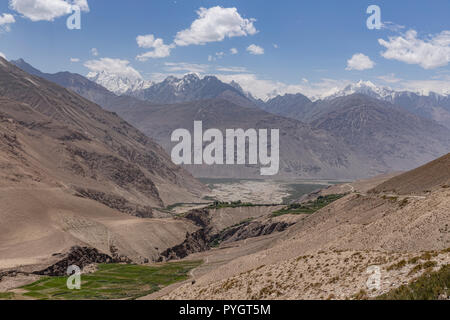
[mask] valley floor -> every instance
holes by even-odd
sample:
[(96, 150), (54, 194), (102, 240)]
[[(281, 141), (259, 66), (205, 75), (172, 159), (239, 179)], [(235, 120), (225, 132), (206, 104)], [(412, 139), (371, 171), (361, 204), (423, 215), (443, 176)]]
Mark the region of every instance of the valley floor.
[[(450, 190), (445, 184), (425, 194), (401, 195), (371, 192), (374, 187), (390, 179), (392, 174), (368, 180), (337, 184), (328, 183), (326, 187), (308, 194), (298, 194), (293, 187), (290, 192), (278, 192), (280, 199), (297, 197), (303, 205), (290, 207), (279, 205), (268, 205), (220, 203), (217, 207), (213, 206), (194, 209), (181, 206), (171, 207), (173, 218), (143, 220), (151, 224), (156, 221), (166, 229), (172, 223), (184, 225), (187, 235), (184, 244), (182, 237), (171, 239), (172, 248), (166, 244), (171, 253), (166, 256), (170, 260), (181, 254), (180, 265), (191, 266), (181, 273), (165, 274), (174, 281), (165, 280), (159, 285), (145, 285), (140, 292), (123, 290), (109, 286), (96, 289), (94, 271), (92, 284), (89, 279), (85, 295), (74, 296), (64, 291), (61, 280), (37, 280), (36, 276), (26, 277), (21, 274), (3, 277), (0, 283), (0, 299), (51, 298), (55, 295), (72, 299), (83, 298), (102, 299), (117, 298), (162, 299), (374, 299), (384, 294), (393, 295), (392, 290), (401, 288), (399, 292), (408, 292), (406, 286), (418, 279), (439, 279), (431, 291), (439, 293), (438, 298), (448, 299), (448, 287), (439, 287), (442, 281), (448, 281), (447, 267), (450, 263)], [(76, 237), (85, 236), (84, 229), (92, 231), (106, 226), (116, 233), (134, 230), (141, 220), (133, 217), (126, 223), (120, 219), (113, 219), (106, 210), (91, 227), (86, 219), (72, 226), (66, 223), (62, 227)], [(257, 194), (255, 183), (276, 190), (287, 190), (272, 182), (228, 181), (215, 189), (230, 195), (241, 189), (232, 185), (247, 186)], [(142, 252), (153, 240), (147, 238), (148, 243), (130, 242)], [(148, 232), (150, 225), (137, 229), (136, 240)], [(154, 265), (150, 260), (143, 268), (164, 268), (164, 264)], [(141, 282), (146, 280), (137, 272), (134, 280)], [(152, 249), (161, 255), (162, 247)], [(327, 198), (333, 199), (331, 203), (323, 202)], [(280, 216), (274, 212), (286, 212)], [(99, 264), (100, 272), (105, 268)], [(167, 266), (175, 265), (171, 261)]]

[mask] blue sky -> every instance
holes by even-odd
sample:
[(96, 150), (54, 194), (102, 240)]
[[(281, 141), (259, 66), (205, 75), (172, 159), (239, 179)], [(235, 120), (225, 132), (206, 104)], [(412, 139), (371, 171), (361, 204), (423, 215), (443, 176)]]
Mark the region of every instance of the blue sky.
[[(246, 89), (264, 99), (269, 93), (302, 92), (310, 96), (320, 95), (350, 82), (363, 80), (400, 89), (446, 91), (450, 86), (450, 0), (416, 1), (411, 0), (377, 1), (348, 0), (344, 1), (280, 1), (240, 0), (236, 1), (188, 0), (169, 1), (165, 0), (53, 0), (51, 5), (47, 0), (3, 0), (0, 4), (0, 52), (9, 59), (23, 58), (42, 71), (51, 72), (66, 70), (83, 74), (103, 68), (115, 73), (120, 68), (125, 75), (139, 76), (149, 80), (160, 80), (170, 74), (180, 75), (192, 71), (202, 74), (215, 74), (225, 81), (237, 80)], [(74, 1), (81, 5), (81, 30), (68, 30), (66, 26), (67, 15), (59, 11), (62, 7), (51, 7), (58, 1), (62, 3)], [(365, 24), (369, 15), (365, 12), (369, 5), (378, 5), (381, 9), (381, 18), (384, 25), (380, 30), (369, 30)], [(201, 7), (209, 23), (199, 23), (197, 28), (191, 27), (195, 21), (201, 19), (199, 12)], [(145, 61), (137, 56), (153, 51)], [(143, 36), (140, 48), (137, 41), (137, 36)], [(93, 48), (97, 48), (98, 56), (92, 53)], [(230, 49), (237, 49), (236, 55), (231, 53)], [(384, 40), (385, 45), (380, 44), (380, 39)], [(37, 6), (30, 6), (34, 1)]]

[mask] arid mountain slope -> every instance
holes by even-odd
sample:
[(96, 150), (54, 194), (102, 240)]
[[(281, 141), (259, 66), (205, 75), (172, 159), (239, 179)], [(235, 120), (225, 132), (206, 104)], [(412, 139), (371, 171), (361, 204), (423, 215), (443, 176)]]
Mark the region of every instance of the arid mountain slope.
[(160, 146), (113, 113), (107, 111), (74, 93), (46, 80), (27, 74), (0, 57), (0, 269), (28, 265), (49, 263), (55, 253), (66, 252), (74, 245), (92, 247), (108, 254), (117, 249), (119, 253), (139, 262), (158, 258), (160, 252), (183, 241), (187, 232), (194, 232), (197, 228), (191, 223), (173, 218), (155, 209), (177, 202), (198, 200), (205, 189), (202, 185), (183, 169), (172, 164), (170, 158)]
[(194, 225), (181, 220), (175, 220), (171, 218), (162, 218), (145, 219), (134, 217), (110, 208), (90, 199), (84, 199), (70, 194), (65, 190), (58, 187), (55, 188), (36, 183), (28, 187), (0, 187), (0, 269), (15, 268), (21, 266), (26, 266), (31, 270), (41, 270), (59, 259), (54, 254), (68, 252), (72, 246), (78, 245), (95, 248), (110, 255), (115, 247), (119, 254), (127, 257), (138, 263), (143, 263), (146, 258), (150, 261), (155, 260), (159, 257), (159, 253), (183, 241), (187, 232), (193, 232), (197, 229)]
[(74, 92), (88, 100), (97, 104), (107, 110), (112, 111), (123, 108), (125, 106), (149, 106), (151, 103), (128, 96), (119, 96), (108, 90), (102, 86), (78, 74), (67, 72), (60, 72), (53, 74), (41, 72), (41, 71), (35, 68), (22, 59), (17, 60), (10, 62), (24, 71), (32, 75), (48, 80)]
[[(67, 186), (71, 190), (78, 193), (82, 196), (90, 198), (124, 211), (133, 213), (148, 212), (151, 207), (159, 207), (185, 199), (194, 199), (204, 190), (202, 185), (183, 169), (172, 164), (169, 157), (161, 147), (113, 113), (105, 111), (97, 105), (51, 82), (28, 74), (0, 58), (0, 95), (2, 99), (2, 129), (9, 138), (4, 142), (3, 147), (7, 146), (13, 156), (5, 165), (10, 166), (20, 159), (34, 165), (36, 173), (32, 178)], [(15, 166), (21, 171), (25, 167), (22, 163)], [(12, 174), (5, 170), (5, 174)]]
[[(425, 105), (422, 115), (420, 106), (413, 110), (407, 105), (414, 102), (406, 99), (402, 100), (401, 107), (360, 93), (357, 93), (331, 99), (312, 102), (302, 95), (290, 95), (280, 96), (268, 101), (265, 106), (260, 106), (270, 112), (306, 122), (317, 128), (326, 130), (334, 136), (343, 140), (353, 151), (362, 153), (374, 160), (382, 166), (391, 169), (389, 171), (408, 170), (432, 160), (450, 151), (450, 130), (432, 119), (426, 111)], [(428, 101), (431, 99), (423, 97), (420, 99)]]
[(279, 96), (275, 97), (269, 100), (265, 103), (260, 103), (259, 107), (264, 110), (271, 113), (295, 119), (305, 122), (309, 120), (305, 117), (306, 111), (309, 107), (315, 105), (312, 101), (305, 96), (301, 94), (285, 94), (287, 95)]
[(29, 73), (56, 83), (79, 94), (84, 97), (110, 110), (114, 111), (114, 106), (141, 104), (169, 104), (216, 98), (224, 99), (241, 106), (250, 107), (256, 107), (255, 100), (251, 97), (247, 97), (240, 86), (236, 83), (228, 84), (224, 83), (215, 77), (211, 76), (201, 79), (195, 74), (188, 74), (180, 79), (172, 76), (159, 83), (153, 84), (149, 87), (144, 89), (129, 90), (119, 97), (101, 85), (103, 82), (97, 77), (89, 77), (89, 79), (78, 74), (74, 74), (69, 72), (59, 72), (54, 74), (44, 73), (32, 66), (22, 59), (10, 62)]
[(335, 99), (330, 102), (333, 106), (331, 111), (322, 115), (311, 123), (313, 127), (324, 129), (334, 136), (340, 137), (355, 152), (359, 152), (380, 163), (394, 171), (399, 171), (416, 167), (439, 157), (450, 151), (450, 130), (433, 121), (417, 116), (391, 104), (362, 95), (356, 94)]
[[(435, 270), (441, 266), (450, 263), (450, 188), (441, 187), (433, 190), (425, 197), (406, 195), (395, 197), (383, 194), (365, 194), (356, 189), (350, 194), (304, 219), (271, 240), (270, 246), (252, 254), (241, 256), (219, 267), (209, 270), (198, 277), (195, 284), (187, 284), (175, 290), (166, 297), (170, 299), (221, 299), (225, 298), (238, 299), (271, 298), (300, 299), (337, 298), (341, 299), (354, 297), (360, 292), (368, 292), (366, 282), (369, 276), (368, 271), (369, 266), (379, 266), (383, 281), (379, 289), (370, 292), (370, 296), (376, 296), (410, 281), (426, 270)], [(235, 250), (243, 251), (252, 243), (244, 241), (233, 245), (235, 249), (228, 248), (230, 254)], [(435, 166), (431, 164), (421, 172), (432, 174)], [(427, 184), (426, 176), (422, 175), (417, 182)], [(421, 264), (428, 261), (431, 267)], [(212, 261), (213, 252), (208, 255)]]
[[(148, 135), (152, 137), (169, 152), (175, 144), (170, 141), (172, 132), (177, 129), (183, 128), (193, 132), (194, 121), (202, 121), (204, 130), (215, 128), (222, 130), (239, 128), (246, 129), (252, 128), (259, 129), (280, 129), (280, 169), (279, 176), (294, 177), (352, 178), (375, 174), (383, 169), (366, 158), (361, 158), (351, 152), (347, 146), (323, 130), (313, 129), (308, 125), (298, 121), (274, 115), (255, 108), (247, 108), (239, 106), (228, 101), (215, 99), (170, 105), (158, 105), (129, 108), (124, 106), (118, 113), (131, 123)], [(186, 167), (195, 175), (202, 177), (260, 177), (258, 166), (204, 166), (190, 166)]]
[(395, 194), (404, 195), (418, 194), (421, 195), (440, 188), (450, 188), (450, 153), (421, 167), (406, 173), (397, 176), (381, 184), (374, 189), (373, 192), (391, 193)]

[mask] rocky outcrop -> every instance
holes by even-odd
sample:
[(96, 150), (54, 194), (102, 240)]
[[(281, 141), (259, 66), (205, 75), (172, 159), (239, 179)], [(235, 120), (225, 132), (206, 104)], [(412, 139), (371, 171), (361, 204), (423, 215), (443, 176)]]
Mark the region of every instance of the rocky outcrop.
[(90, 199), (101, 203), (111, 208), (127, 214), (141, 218), (153, 218), (153, 208), (146, 206), (141, 206), (133, 204), (128, 201), (124, 198), (114, 195), (90, 189), (85, 189), (77, 188), (77, 196)]
[(262, 221), (246, 222), (239, 226), (227, 229), (216, 235), (212, 237), (211, 242), (214, 244), (219, 244), (223, 243), (239, 241), (251, 238), (267, 235), (277, 232), (282, 232), (288, 228), (293, 225), (293, 223), (279, 222), (273, 222), (269, 220), (267, 221)]
[(158, 262), (173, 260), (182, 259), (193, 253), (207, 251), (210, 249), (209, 241), (210, 237), (206, 229), (201, 229), (191, 234), (187, 233), (185, 241), (181, 244), (174, 247), (168, 249), (161, 254)]
[(131, 262), (128, 258), (124, 257), (120, 257), (117, 255), (117, 251), (112, 248), (113, 256), (108, 255), (100, 252), (97, 249), (93, 248), (75, 246), (71, 248), (70, 252), (61, 260), (45, 269), (40, 271), (35, 272), (33, 273), (38, 275), (53, 276), (63, 276), (67, 275), (67, 268), (72, 265), (75, 265), (82, 269), (85, 267), (94, 263), (108, 263)]
[(211, 221), (210, 212), (206, 209), (194, 209), (185, 215), (185, 218), (192, 221), (196, 225), (202, 228), (206, 228), (210, 225)]
[(263, 218), (257, 221), (247, 220), (235, 226), (229, 227), (217, 233), (212, 225), (210, 213), (208, 209), (196, 209), (189, 212), (185, 217), (201, 228), (197, 231), (193, 233), (187, 233), (185, 241), (178, 245), (168, 249), (161, 253), (158, 262), (173, 260), (182, 259), (193, 253), (207, 251), (223, 243), (233, 242), (261, 236), (269, 235), (276, 232), (282, 232), (294, 224), (292, 223), (274, 221), (270, 218)]

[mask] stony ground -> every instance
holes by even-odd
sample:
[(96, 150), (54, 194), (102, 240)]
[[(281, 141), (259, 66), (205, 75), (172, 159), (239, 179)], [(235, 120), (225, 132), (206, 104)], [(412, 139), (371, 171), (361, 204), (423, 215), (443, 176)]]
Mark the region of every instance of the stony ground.
[[(421, 275), (427, 270), (437, 270), (442, 266), (450, 263), (450, 251), (432, 252), (402, 253), (390, 253), (378, 251), (337, 251), (321, 251), (267, 266), (260, 267), (221, 281), (216, 282), (206, 286), (188, 283), (163, 298), (166, 299), (364, 299), (378, 296), (392, 289), (408, 283)], [(374, 288), (376, 281), (375, 271), (377, 267), (380, 271), (379, 288)]]

